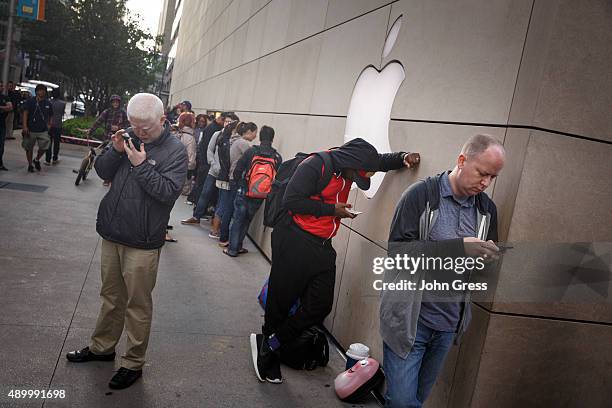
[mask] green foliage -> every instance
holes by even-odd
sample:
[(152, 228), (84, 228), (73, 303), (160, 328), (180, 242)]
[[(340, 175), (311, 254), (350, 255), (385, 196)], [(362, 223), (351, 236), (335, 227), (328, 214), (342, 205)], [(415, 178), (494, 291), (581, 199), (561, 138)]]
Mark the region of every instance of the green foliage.
[(47, 0), (46, 22), (22, 21), (23, 30), (20, 47), (27, 52), (44, 56), (46, 67), (68, 79), (76, 94), (84, 95), (87, 114), (94, 115), (109, 106), (109, 95), (116, 94), (124, 96), (147, 90), (154, 82), (156, 71), (160, 69), (159, 59), (155, 51), (156, 39), (149, 33), (144, 31), (139, 27), (135, 16), (129, 14), (125, 4), (127, 0), (77, 0), (62, 3), (58, 0)]
[[(62, 134), (68, 136), (76, 137), (78, 138), (87, 139), (87, 130), (92, 126), (95, 121), (96, 117), (78, 117), (66, 120), (62, 123)], [(101, 128), (97, 128), (93, 135), (93, 138), (102, 139), (104, 135), (104, 130)]]

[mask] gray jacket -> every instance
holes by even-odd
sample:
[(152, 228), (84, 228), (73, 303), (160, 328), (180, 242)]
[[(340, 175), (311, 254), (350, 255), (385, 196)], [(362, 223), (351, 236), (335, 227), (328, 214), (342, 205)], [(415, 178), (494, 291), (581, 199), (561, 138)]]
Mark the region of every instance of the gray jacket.
[(216, 178), (218, 178), (221, 169), (218, 152), (217, 145), (217, 139), (223, 130), (221, 130), (214, 133), (208, 145), (207, 154), (207, 161), (210, 166), (209, 174)]
[[(423, 255), (430, 256), (465, 256), (462, 238), (440, 241), (429, 241), (429, 234), (439, 215), (438, 210), (440, 198), (440, 180), (442, 173), (414, 184), (404, 192), (396, 207), (389, 236), (389, 257), (393, 257), (397, 254), (405, 254), (416, 257)], [(414, 344), (423, 291), (413, 290), (388, 290), (382, 292), (379, 315), (380, 319), (380, 333), (384, 342), (401, 358), (406, 358)], [(477, 239), (498, 241), (496, 206), (485, 193), (480, 193), (474, 198), (477, 209)], [(454, 343), (459, 342), (471, 319), (470, 294), (467, 290), (464, 298), (465, 304)], [(405, 279), (415, 282), (419, 285), (424, 272), (420, 269), (411, 277), (404, 276), (404, 272), (390, 270), (385, 272), (384, 282), (393, 282)]]

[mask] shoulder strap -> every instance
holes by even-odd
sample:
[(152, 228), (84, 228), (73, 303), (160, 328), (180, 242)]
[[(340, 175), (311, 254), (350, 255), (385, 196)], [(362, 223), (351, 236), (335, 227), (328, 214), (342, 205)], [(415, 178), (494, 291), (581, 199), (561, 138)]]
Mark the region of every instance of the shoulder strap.
[(427, 200), (429, 203), (431, 209), (434, 210), (439, 207), (440, 197), (439, 187), (438, 180), (439, 176), (430, 176), (425, 179), (425, 183), (427, 191)]
[(320, 192), (328, 185), (331, 180), (333, 176), (333, 164), (331, 156), (328, 152), (318, 152), (313, 154), (315, 154), (322, 158), (324, 165), (324, 169), (320, 179), (319, 178), (319, 183), (317, 187), (317, 191)]

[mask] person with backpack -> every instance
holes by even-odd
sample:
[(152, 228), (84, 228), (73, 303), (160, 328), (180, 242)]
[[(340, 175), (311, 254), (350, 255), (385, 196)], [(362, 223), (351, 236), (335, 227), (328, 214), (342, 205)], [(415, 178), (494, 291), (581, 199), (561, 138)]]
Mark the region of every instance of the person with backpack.
[[(375, 147), (359, 137), (337, 148), (309, 155), (300, 154), (280, 167), (275, 181), (276, 187), (271, 190), (266, 200), (266, 213), (271, 209), (277, 209), (277, 215), (266, 214), (267, 221), (274, 219), (272, 238), (272, 262), (262, 334), (251, 333), (250, 340), (253, 363), (257, 377), (261, 382), (282, 383), (280, 356), (283, 347), (288, 347), (307, 329), (322, 322), (332, 309), (335, 280), (336, 254), (331, 241), (338, 230), (342, 218), (354, 218), (355, 214), (350, 211), (351, 206), (347, 202), (353, 181), (364, 191), (370, 187), (370, 177), (377, 171), (387, 171), (416, 166), (420, 159), (419, 154), (402, 152), (379, 154)], [(289, 317), (289, 311), (298, 298), (301, 303), (295, 314)]]
[(207, 153), (209, 146), (209, 144), (214, 134), (222, 130), (225, 124), (228, 113), (223, 112), (214, 120), (205, 127), (197, 143), (196, 160), (196, 176), (195, 185), (188, 197), (186, 203), (187, 205), (197, 204), (210, 170), (211, 165), (208, 161), (208, 157)]
[(272, 146), (275, 133), (273, 127), (263, 126), (259, 132), (260, 146), (253, 146), (247, 150), (237, 162), (233, 172), (233, 180), (238, 184), (238, 191), (234, 202), (233, 221), (231, 225), (229, 239), (229, 247), (224, 250), (224, 254), (234, 257), (247, 252), (242, 245), (251, 221), (263, 202), (270, 190), (278, 169), (282, 162), (282, 157)]
[(250, 142), (256, 138), (257, 134), (257, 126), (252, 122), (241, 122), (236, 125), (235, 131), (229, 138), (225, 137), (218, 139), (219, 153), (219, 159), (221, 167), (216, 184), (219, 189), (219, 205), (221, 214), (220, 239), (219, 246), (226, 247), (229, 245), (229, 240), (230, 226), (233, 214), (235, 197), (237, 192), (237, 185), (233, 178), (233, 171), (239, 159), (250, 147)]
[[(219, 139), (225, 135), (229, 139), (239, 121), (238, 116), (232, 113), (226, 113), (223, 128), (213, 134), (208, 145), (206, 154), (210, 169), (201, 191), (199, 198), (193, 212), (193, 216), (187, 219), (181, 221), (181, 224), (188, 225), (200, 225), (200, 220), (205, 214), (209, 205), (214, 202), (213, 199), (218, 190), (216, 183), (221, 168), (218, 145), (219, 145)], [(211, 230), (208, 236), (212, 239), (219, 239), (219, 231), (221, 223), (221, 216), (219, 202), (215, 209), (215, 213), (211, 223)]]

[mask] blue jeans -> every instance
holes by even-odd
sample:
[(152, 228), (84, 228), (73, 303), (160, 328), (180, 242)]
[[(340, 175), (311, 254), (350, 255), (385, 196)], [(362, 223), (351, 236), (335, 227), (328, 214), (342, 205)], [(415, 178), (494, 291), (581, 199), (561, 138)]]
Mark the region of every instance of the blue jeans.
[(234, 202), (236, 195), (237, 191), (237, 187), (234, 183), (230, 183), (230, 190), (219, 189), (219, 202), (218, 206), (220, 206), (219, 215), (221, 219), (220, 236), (220, 242), (229, 242), (230, 224), (232, 219), (234, 206)]
[(199, 219), (203, 217), (211, 200), (215, 190), (217, 188), (215, 184), (216, 179), (213, 175), (208, 174), (206, 178), (200, 195), (193, 213), (193, 218)]
[(230, 255), (237, 255), (243, 244), (244, 239), (251, 221), (263, 202), (263, 199), (254, 199), (246, 197), (245, 198), (243, 190), (239, 190), (234, 201), (233, 222), (231, 223), (229, 240), (230, 240), (229, 250)]
[(447, 355), (452, 345), (455, 333), (438, 331), (431, 329), (419, 321), (417, 327), (416, 339), (410, 352), (405, 360), (398, 356), (385, 343), (383, 347), (383, 365), (386, 377), (387, 389), (385, 396), (386, 403), (384, 407), (397, 408), (417, 408), (422, 406), (429, 394), (443, 366)]

